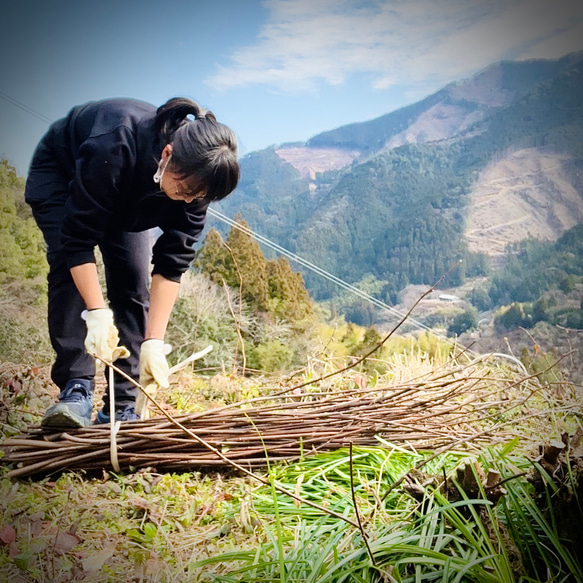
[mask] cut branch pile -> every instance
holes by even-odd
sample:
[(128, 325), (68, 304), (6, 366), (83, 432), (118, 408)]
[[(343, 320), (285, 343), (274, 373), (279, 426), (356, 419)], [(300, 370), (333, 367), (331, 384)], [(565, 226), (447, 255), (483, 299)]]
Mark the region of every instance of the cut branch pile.
[[(278, 393), (197, 413), (122, 423), (117, 435), (118, 460), (122, 469), (154, 467), (158, 470), (182, 470), (233, 465), (228, 460), (249, 469), (265, 466), (268, 455), (270, 462), (292, 461), (312, 453), (332, 450), (353, 444), (357, 446), (378, 445), (377, 435), (390, 442), (418, 449), (446, 447), (469, 442), (492, 442), (493, 437), (502, 438), (500, 420), (512, 410), (518, 415), (537, 383), (499, 371), (500, 378), (491, 377), (492, 368), (468, 365), (434, 373), (417, 380), (373, 389), (333, 389), (317, 392), (304, 389), (301, 394)], [(3, 442), (4, 456), (0, 462), (11, 467), (9, 477), (46, 474), (65, 469), (111, 469), (109, 425), (101, 425), (47, 434), (39, 426)]]

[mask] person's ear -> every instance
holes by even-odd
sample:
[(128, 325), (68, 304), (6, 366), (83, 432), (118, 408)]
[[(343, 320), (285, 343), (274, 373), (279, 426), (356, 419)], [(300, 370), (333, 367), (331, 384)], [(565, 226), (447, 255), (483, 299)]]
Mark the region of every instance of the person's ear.
[(167, 144), (163, 149), (161, 155), (161, 162), (164, 164), (171, 155), (173, 149), (171, 144)]

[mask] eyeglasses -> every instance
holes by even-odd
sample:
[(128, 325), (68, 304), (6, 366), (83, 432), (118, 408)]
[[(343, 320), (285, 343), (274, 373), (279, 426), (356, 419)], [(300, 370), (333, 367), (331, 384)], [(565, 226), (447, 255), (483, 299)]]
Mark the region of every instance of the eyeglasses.
[(195, 200), (200, 200), (205, 198), (207, 193), (206, 189), (200, 187), (193, 188), (179, 189), (177, 184), (175, 191), (176, 196), (181, 198), (188, 199), (192, 198)]

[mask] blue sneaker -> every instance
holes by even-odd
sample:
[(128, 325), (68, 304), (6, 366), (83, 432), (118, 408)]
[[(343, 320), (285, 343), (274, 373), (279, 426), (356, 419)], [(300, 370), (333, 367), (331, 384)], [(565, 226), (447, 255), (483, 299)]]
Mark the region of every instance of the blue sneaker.
[(71, 379), (67, 383), (59, 396), (59, 401), (47, 410), (41, 424), (44, 427), (57, 428), (79, 428), (91, 425), (91, 417), (93, 398), (93, 390), (90, 381), (85, 379)]
[[(116, 421), (128, 421), (139, 420), (140, 416), (136, 413), (134, 404), (127, 404), (125, 405), (120, 405), (120, 407), (116, 409)], [(105, 412), (105, 409), (101, 409), (98, 413), (94, 424), (106, 424), (110, 423), (110, 417), (109, 412)]]

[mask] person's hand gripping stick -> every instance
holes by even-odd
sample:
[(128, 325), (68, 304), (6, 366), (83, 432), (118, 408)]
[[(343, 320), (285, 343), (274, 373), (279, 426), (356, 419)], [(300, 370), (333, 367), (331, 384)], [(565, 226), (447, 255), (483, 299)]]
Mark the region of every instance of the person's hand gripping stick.
[(83, 311), (82, 316), (85, 320), (87, 328), (87, 333), (85, 341), (85, 349), (90, 354), (95, 354), (106, 361), (113, 362), (119, 358), (127, 358), (130, 354), (127, 348), (119, 345), (119, 334), (113, 320), (113, 314), (111, 310), (106, 308)]
[[(140, 353), (140, 384), (143, 388), (150, 396), (154, 397), (157, 391), (158, 387), (169, 388), (169, 367), (165, 356), (171, 351), (172, 347), (161, 339), (148, 339), (142, 343)], [(148, 419), (148, 400), (141, 392), (136, 399), (136, 411), (142, 419)]]

